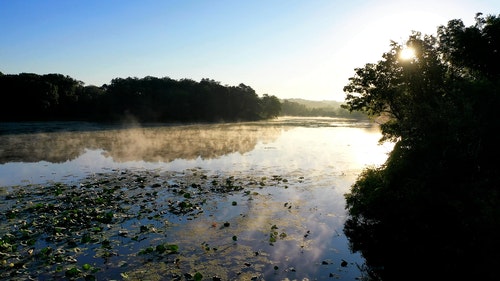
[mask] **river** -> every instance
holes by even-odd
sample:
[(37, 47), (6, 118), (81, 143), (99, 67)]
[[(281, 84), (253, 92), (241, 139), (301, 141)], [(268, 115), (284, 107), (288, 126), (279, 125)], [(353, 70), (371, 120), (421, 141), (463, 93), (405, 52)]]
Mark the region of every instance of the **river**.
[[(347, 240), (342, 230), (345, 219), (344, 196), (364, 167), (383, 164), (392, 146), (378, 144), (381, 135), (377, 126), (369, 122), (359, 122), (347, 119), (282, 117), (271, 121), (213, 124), (150, 124), (102, 125), (86, 123), (0, 123), (0, 194), (7, 198), (21, 189), (29, 190), (52, 185), (62, 185), (72, 188), (103, 180), (128, 186), (123, 194), (138, 197), (153, 194), (151, 212), (157, 215), (122, 219), (116, 226), (110, 223), (98, 227), (104, 229), (95, 240), (100, 246), (78, 245), (84, 254), (69, 253), (74, 262), (70, 264), (42, 266), (26, 260), (19, 278), (37, 275), (49, 280), (53, 276), (71, 276), (71, 270), (76, 267), (79, 278), (121, 279), (145, 276), (154, 281), (166, 276), (173, 280), (288, 280), (353, 280), (362, 277), (363, 258), (359, 254), (350, 252)], [(41, 255), (47, 247), (69, 252), (61, 243), (37, 240), (31, 251)], [(171, 205), (174, 199), (185, 200), (203, 210), (196, 213), (182, 213)], [(166, 257), (159, 255), (157, 245), (174, 245), (179, 248)], [(112, 244), (115, 255), (105, 258), (100, 252), (104, 240)], [(210, 186), (238, 187), (215, 195), (204, 191)], [(1, 237), (12, 231), (13, 221), (2, 220)], [(20, 207), (11, 202), (1, 205), (2, 212), (11, 211)], [(142, 178), (141, 189), (129, 185), (138, 178)], [(154, 188), (168, 187), (163, 190), (151, 192)], [(10, 258), (4, 258), (4, 264), (11, 264)], [(137, 235), (122, 235), (136, 231)], [(89, 266), (96, 269), (88, 274)], [(112, 219), (117, 221), (118, 211)]]

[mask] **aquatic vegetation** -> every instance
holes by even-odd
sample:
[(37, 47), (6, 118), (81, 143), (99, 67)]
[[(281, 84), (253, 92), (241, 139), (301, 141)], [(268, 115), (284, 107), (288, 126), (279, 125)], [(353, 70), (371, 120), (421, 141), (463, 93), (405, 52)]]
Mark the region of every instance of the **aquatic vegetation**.
[[(291, 200), (272, 204), (271, 188), (281, 187), (282, 190), (302, 180), (291, 181), (276, 175), (259, 177), (227, 175), (210, 175), (200, 169), (192, 169), (181, 173), (145, 171), (114, 171), (104, 174), (96, 174), (82, 181), (69, 184), (57, 183), (14, 187), (0, 198), (5, 203), (0, 206), (0, 279), (23, 280), (30, 278), (80, 280), (121, 279), (141, 279), (159, 280), (166, 278), (177, 280), (225, 280), (233, 278), (244, 280), (259, 280), (266, 271), (285, 275), (295, 271), (277, 269), (290, 267), (275, 257), (267, 246), (275, 247), (278, 240), (303, 250), (305, 236), (298, 230), (289, 231), (287, 225), (295, 230), (301, 223), (294, 217), (281, 221), (282, 216), (290, 216), (290, 207), (298, 203)], [(267, 237), (268, 246), (262, 243)], [(271, 203), (276, 209), (268, 209)], [(226, 213), (220, 210), (231, 210)]]

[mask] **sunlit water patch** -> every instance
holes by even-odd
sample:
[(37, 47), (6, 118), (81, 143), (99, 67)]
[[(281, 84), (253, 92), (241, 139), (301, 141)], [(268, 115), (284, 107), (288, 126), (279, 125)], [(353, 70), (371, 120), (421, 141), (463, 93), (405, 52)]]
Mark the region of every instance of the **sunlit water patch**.
[[(332, 279), (351, 280), (360, 277), (363, 260), (359, 255), (350, 253), (347, 241), (342, 231), (345, 216), (343, 196), (364, 166), (382, 164), (391, 146), (378, 146), (379, 130), (371, 124), (326, 118), (316, 119), (286, 118), (265, 122), (235, 124), (201, 125), (133, 128), (43, 133), (18, 132), (0, 136), (0, 177), (3, 188), (1, 239), (5, 274), (20, 279), (35, 275), (48, 279), (55, 277), (65, 278), (130, 279), (144, 278), (155, 280), (258, 280), (327, 280)], [(88, 213), (76, 214), (87, 217), (85, 224), (74, 217), (76, 206), (89, 206)], [(44, 223), (51, 226), (39, 228)]]

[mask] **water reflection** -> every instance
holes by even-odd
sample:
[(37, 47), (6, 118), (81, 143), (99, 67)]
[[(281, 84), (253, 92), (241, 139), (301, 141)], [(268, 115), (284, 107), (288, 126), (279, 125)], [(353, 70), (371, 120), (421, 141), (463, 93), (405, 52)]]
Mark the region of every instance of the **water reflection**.
[(250, 125), (225, 124), (221, 125), (204, 125), (134, 128), (90, 131), (37, 133), (11, 134), (0, 136), (0, 163), (15, 162), (34, 162), (45, 161), (53, 163), (60, 163), (77, 158), (88, 150), (104, 150), (106, 156), (112, 157), (115, 162), (135, 161), (158, 162), (169, 162), (179, 158), (184, 159), (194, 159), (198, 157), (209, 159), (235, 152), (244, 153), (252, 150), (258, 141), (269, 142), (276, 138), (281, 132), (282, 128), (273, 126), (257, 127)]
[(229, 124), (211, 124), (180, 126), (164, 126), (154, 125), (139, 127), (108, 126), (73, 123), (51, 123), (12, 125), (4, 126), (0, 138), (0, 171), (0, 185), (14, 185), (24, 181), (39, 183), (46, 181), (70, 181), (91, 174), (108, 171), (112, 169), (162, 169), (179, 171), (195, 167), (200, 167), (214, 171), (249, 171), (268, 170), (278, 174), (302, 173), (342, 175), (339, 181), (351, 182), (365, 165), (382, 163), (389, 148), (376, 145), (381, 133), (372, 124), (355, 122), (351, 120), (328, 118), (280, 118), (272, 121)]
[[(116, 237), (117, 227), (128, 227), (130, 233), (140, 233), (140, 226), (151, 224), (169, 234), (161, 239), (178, 244), (195, 264), (207, 272), (222, 267), (237, 270), (231, 274), (259, 273), (267, 280), (301, 280), (305, 278), (353, 280), (360, 275), (358, 266), (364, 262), (360, 255), (351, 253), (345, 236), (342, 232), (345, 215), (343, 196), (364, 166), (382, 164), (390, 147), (378, 146), (379, 130), (371, 124), (326, 118), (281, 118), (273, 121), (234, 124), (175, 126), (156, 126), (125, 128), (95, 128), (69, 131), (63, 127), (47, 132), (28, 133), (25, 129), (0, 136), (0, 185), (17, 184), (24, 179), (34, 182), (49, 180), (72, 182), (82, 177), (82, 170), (100, 183), (100, 172), (110, 172), (117, 181), (116, 186), (121, 186), (139, 194), (137, 204), (143, 204), (153, 218), (157, 211), (163, 220), (144, 218), (112, 227), (114, 232), (110, 240), (116, 239), (122, 246), (124, 237)], [(167, 203), (174, 197), (187, 198), (166, 188), (154, 189), (153, 184), (182, 186), (192, 194), (189, 198), (193, 203), (196, 198), (203, 202), (204, 212), (195, 218), (168, 216), (164, 213)], [(244, 187), (244, 191), (226, 194), (220, 197), (211, 196), (205, 189), (213, 185), (212, 180), (223, 182), (228, 177), (242, 180), (234, 183)], [(142, 248), (127, 248), (118, 256), (113, 258), (117, 264), (120, 259), (140, 260), (135, 253)], [(159, 237), (143, 241), (140, 247), (157, 245)], [(204, 189), (191, 192), (193, 180)], [(162, 269), (156, 265), (147, 271), (160, 274)], [(135, 168), (138, 174), (114, 172)], [(219, 227), (225, 222), (229, 222), (231, 227)], [(142, 187), (136, 187), (139, 176)], [(238, 236), (237, 243), (232, 240), (232, 236)], [(150, 196), (158, 191), (156, 198)], [(163, 224), (167, 219), (173, 223)]]

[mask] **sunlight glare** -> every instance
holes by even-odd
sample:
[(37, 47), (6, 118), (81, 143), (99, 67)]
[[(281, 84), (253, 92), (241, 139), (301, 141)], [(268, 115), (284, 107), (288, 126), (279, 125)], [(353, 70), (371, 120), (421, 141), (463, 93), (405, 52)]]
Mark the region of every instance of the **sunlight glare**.
[(404, 60), (409, 60), (414, 58), (415, 56), (415, 50), (413, 48), (409, 47), (404, 47), (401, 51), (399, 57)]

